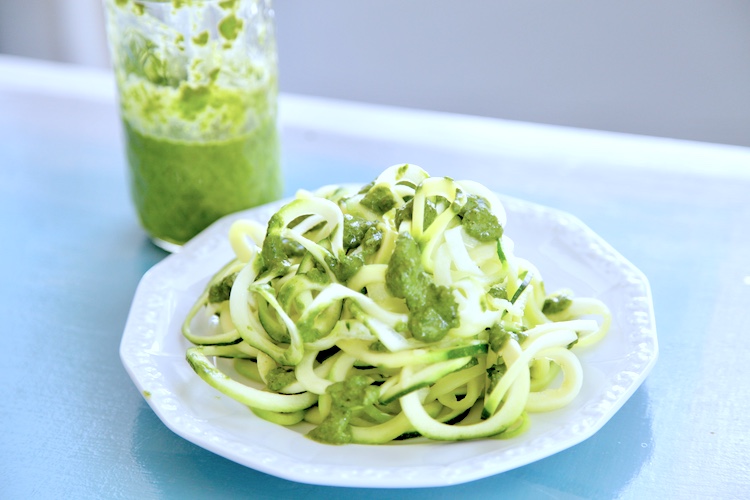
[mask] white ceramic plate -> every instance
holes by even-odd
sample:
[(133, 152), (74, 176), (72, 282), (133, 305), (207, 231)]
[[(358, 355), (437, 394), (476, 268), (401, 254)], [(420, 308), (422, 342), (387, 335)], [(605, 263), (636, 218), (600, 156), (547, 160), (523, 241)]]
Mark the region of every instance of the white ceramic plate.
[(265, 222), (281, 204), (272, 204), (223, 218), (188, 243), (180, 253), (171, 255), (147, 272), (138, 286), (119, 350), (125, 368), (156, 414), (171, 430), (190, 441), (221, 456), (260, 471), (298, 482), (351, 487), (421, 487), (457, 484), (497, 474), (552, 455), (591, 436), (607, 422), (640, 385), (656, 361), (658, 349), (649, 284), (643, 274), (580, 221), (564, 212), (502, 196), (508, 215), (506, 234), (516, 242), (515, 254), (533, 261), (543, 276), (548, 291), (569, 287), (578, 296), (596, 296), (608, 304), (614, 317), (611, 331), (602, 342), (585, 350), (577, 350), (585, 372), (582, 392), (566, 409), (533, 415), (529, 432), (509, 440), (488, 439), (457, 443), (417, 442), (375, 446), (355, 445), (338, 446), (324, 445), (308, 439), (298, 431), (262, 421), (242, 405), (216, 391), (198, 378), (184, 359), (189, 344), (180, 333), (181, 322), (211, 275), (233, 256), (226, 237), (231, 222), (239, 218), (250, 218)]

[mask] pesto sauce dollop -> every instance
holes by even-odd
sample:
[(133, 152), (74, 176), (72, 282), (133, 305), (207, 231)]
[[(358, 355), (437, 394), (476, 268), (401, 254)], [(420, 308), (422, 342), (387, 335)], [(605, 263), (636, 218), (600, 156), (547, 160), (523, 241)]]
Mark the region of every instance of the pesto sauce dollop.
[[(406, 220), (411, 220), (413, 216), (413, 199), (410, 199), (400, 208), (396, 210), (395, 220), (396, 228), (400, 227), (401, 223)], [(432, 223), (437, 216), (437, 209), (435, 203), (431, 200), (425, 200), (424, 212), (423, 229), (427, 229)]]
[(337, 258), (331, 255), (326, 259), (326, 263), (339, 281), (345, 283), (363, 266), (366, 258), (376, 252), (380, 247), (383, 237), (382, 230), (378, 229), (376, 221), (371, 221), (361, 217), (348, 214), (344, 214), (343, 245), (345, 251), (361, 247), (361, 251), (355, 253), (342, 255)]
[(484, 242), (496, 240), (502, 237), (503, 233), (503, 229), (497, 218), (492, 212), (487, 202), (484, 198), (474, 195), (468, 195), (466, 202), (459, 212), (459, 214), (462, 218), (462, 224), (467, 234), (480, 241)]
[(543, 304), (542, 312), (546, 315), (551, 315), (563, 312), (569, 308), (572, 303), (572, 298), (568, 294), (563, 293), (555, 295), (546, 298)]
[(449, 330), (459, 325), (458, 306), (450, 290), (443, 286), (436, 285), (421, 263), (421, 253), (417, 243), (409, 233), (400, 233), (386, 271), (386, 285), (390, 293), (396, 297), (405, 299), (409, 312), (408, 326), (414, 338), (426, 342), (435, 342), (445, 337)]
[(347, 250), (358, 247), (362, 242), (368, 230), (377, 226), (377, 221), (372, 221), (355, 215), (345, 214), (343, 216), (344, 221), (343, 236), (343, 241), (344, 249)]
[(378, 215), (382, 215), (396, 206), (396, 201), (389, 187), (385, 185), (373, 185), (367, 192), (360, 203), (367, 208), (371, 210)]
[(279, 366), (269, 371), (270, 372), (266, 375), (267, 381), (267, 387), (273, 391), (278, 391), (291, 384), (296, 381), (295, 373), (293, 368)]
[(233, 273), (223, 278), (220, 282), (218, 282), (210, 287), (208, 295), (208, 303), (220, 303), (224, 301), (229, 300), (232, 287), (238, 273)]
[(330, 444), (344, 444), (352, 442), (352, 436), (350, 423), (352, 416), (366, 407), (375, 403), (378, 399), (379, 391), (378, 386), (373, 386), (368, 378), (362, 375), (358, 375), (349, 378), (344, 381), (334, 383), (327, 388), (326, 393), (331, 396), (331, 411), (321, 424), (308, 433), (309, 437), (317, 441)]
[(281, 236), (281, 229), (284, 224), (283, 218), (276, 212), (270, 219), (267, 226), (267, 233), (264, 239), (260, 255), (262, 260), (262, 271), (271, 270), (282, 272), (290, 266), (289, 258), (297, 255), (301, 255), (302, 247), (291, 244), (289, 240)]

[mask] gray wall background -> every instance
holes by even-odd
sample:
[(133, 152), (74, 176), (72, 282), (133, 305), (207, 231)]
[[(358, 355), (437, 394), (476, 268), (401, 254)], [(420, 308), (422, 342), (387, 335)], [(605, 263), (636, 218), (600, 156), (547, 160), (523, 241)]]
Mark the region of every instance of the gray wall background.
[[(282, 91), (383, 104), (605, 130), (750, 146), (750, 0), (419, 0), (275, 0)], [(0, 0), (0, 52), (94, 66), (108, 66), (100, 0)]]

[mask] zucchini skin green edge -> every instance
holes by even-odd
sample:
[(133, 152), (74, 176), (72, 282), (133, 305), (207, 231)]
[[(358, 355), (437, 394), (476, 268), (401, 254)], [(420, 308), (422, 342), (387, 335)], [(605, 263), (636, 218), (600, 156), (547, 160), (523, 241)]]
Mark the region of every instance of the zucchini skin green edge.
[(290, 395), (273, 393), (253, 388), (233, 380), (212, 364), (203, 352), (203, 346), (196, 346), (187, 350), (186, 359), (190, 365), (200, 378), (219, 391), (245, 405), (262, 410), (284, 413), (291, 413), (309, 408), (317, 402), (318, 395), (307, 392)]
[(342, 350), (373, 366), (389, 368), (399, 368), (410, 365), (433, 363), (468, 356), (474, 356), (487, 353), (489, 347), (486, 342), (477, 342), (466, 345), (432, 350), (421, 348), (411, 350), (388, 353), (373, 352), (359, 345), (358, 341), (342, 340), (337, 343)]
[(522, 366), (522, 373), (509, 389), (506, 403), (488, 418), (477, 423), (466, 425), (449, 425), (432, 418), (425, 409), (420, 401), (418, 393), (412, 392), (400, 398), (402, 410), (417, 432), (430, 439), (440, 441), (458, 441), (489, 437), (499, 435), (514, 425), (522, 414), (529, 388), (528, 367)]

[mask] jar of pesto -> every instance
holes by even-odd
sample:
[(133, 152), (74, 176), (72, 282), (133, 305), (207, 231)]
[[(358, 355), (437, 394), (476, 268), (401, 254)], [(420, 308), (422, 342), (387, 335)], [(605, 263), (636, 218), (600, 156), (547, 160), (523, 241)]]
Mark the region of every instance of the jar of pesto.
[(107, 30), (113, 67), (116, 79), (130, 175), (130, 190), (141, 224), (156, 244), (173, 252), (217, 219), (227, 214), (278, 199), (282, 193), (277, 124), (277, 58), (271, 0), (180, 0), (166, 1), (104, 0), (107, 14)]

